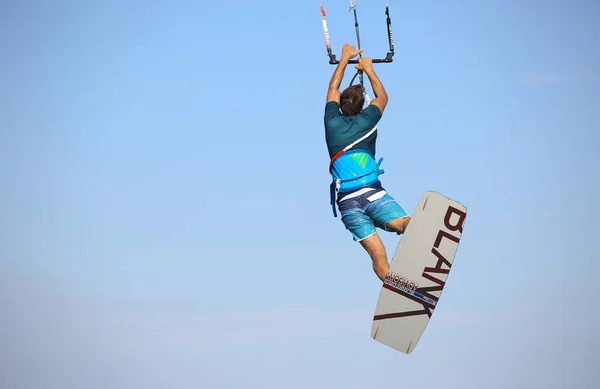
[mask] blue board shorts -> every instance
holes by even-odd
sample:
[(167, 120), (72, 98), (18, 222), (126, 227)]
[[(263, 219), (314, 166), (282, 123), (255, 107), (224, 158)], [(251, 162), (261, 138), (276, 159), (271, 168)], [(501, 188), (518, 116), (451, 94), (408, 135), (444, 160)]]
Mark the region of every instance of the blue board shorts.
[(405, 210), (382, 188), (375, 189), (371, 188), (367, 188), (348, 194), (340, 195), (337, 201), (339, 211), (341, 215), (341, 219), (347, 230), (351, 232), (354, 240), (358, 242), (376, 233), (376, 227), (387, 231), (386, 224), (396, 219), (408, 216)]

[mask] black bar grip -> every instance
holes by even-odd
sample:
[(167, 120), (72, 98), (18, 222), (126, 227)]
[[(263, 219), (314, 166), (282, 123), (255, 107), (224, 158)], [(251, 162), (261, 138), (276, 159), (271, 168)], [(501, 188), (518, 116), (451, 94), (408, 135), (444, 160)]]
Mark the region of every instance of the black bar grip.
[[(394, 53), (393, 52), (389, 52), (384, 59), (372, 59), (372, 63), (389, 63), (393, 62), (393, 57)], [(329, 63), (333, 65), (338, 64), (339, 62), (336, 58), (335, 54), (331, 54), (329, 55), (330, 59)], [(349, 59), (348, 64), (359, 64), (358, 60), (350, 60)]]

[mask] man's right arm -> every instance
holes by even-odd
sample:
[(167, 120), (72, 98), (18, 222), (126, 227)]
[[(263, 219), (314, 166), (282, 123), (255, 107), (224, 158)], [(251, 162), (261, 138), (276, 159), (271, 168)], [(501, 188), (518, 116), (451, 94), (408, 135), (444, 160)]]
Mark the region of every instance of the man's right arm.
[(374, 92), (375, 98), (371, 103), (371, 105), (376, 105), (380, 110), (382, 114), (388, 102), (388, 96), (379, 78), (375, 72), (372, 66), (367, 66), (364, 70), (368, 77)]

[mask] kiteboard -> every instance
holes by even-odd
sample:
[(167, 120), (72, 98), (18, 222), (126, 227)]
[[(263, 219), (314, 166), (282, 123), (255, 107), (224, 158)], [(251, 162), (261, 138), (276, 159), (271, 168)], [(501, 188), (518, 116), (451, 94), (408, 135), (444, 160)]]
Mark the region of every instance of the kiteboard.
[(387, 277), (382, 287), (373, 320), (371, 335), (373, 339), (398, 351), (409, 354), (413, 351), (420, 339), (437, 305), (449, 274), (462, 234), (467, 211), (465, 206), (436, 192), (428, 191), (421, 199), (398, 245), (391, 262)]

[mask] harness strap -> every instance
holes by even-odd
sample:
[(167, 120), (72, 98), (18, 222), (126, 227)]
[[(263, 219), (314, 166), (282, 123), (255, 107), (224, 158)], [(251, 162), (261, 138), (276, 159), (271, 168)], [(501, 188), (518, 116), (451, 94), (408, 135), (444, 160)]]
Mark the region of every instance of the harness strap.
[(335, 195), (337, 190), (336, 185), (337, 185), (335, 181), (330, 184), (330, 204), (331, 204), (334, 217), (337, 218), (337, 213), (335, 203)]
[[(351, 181), (362, 178), (369, 175), (375, 171), (371, 171), (373, 172), (366, 173), (360, 176), (353, 178), (349, 180), (343, 180), (337, 179), (333, 180), (330, 186), (330, 204), (332, 207), (333, 214), (335, 218), (337, 217), (336, 204), (336, 194), (339, 190), (341, 183)], [(384, 174), (384, 170), (380, 168), (384, 158), (382, 156), (377, 163), (377, 168), (378, 176)], [(339, 152), (336, 156), (339, 154), (344, 154)], [(340, 157), (338, 156), (336, 159)]]

